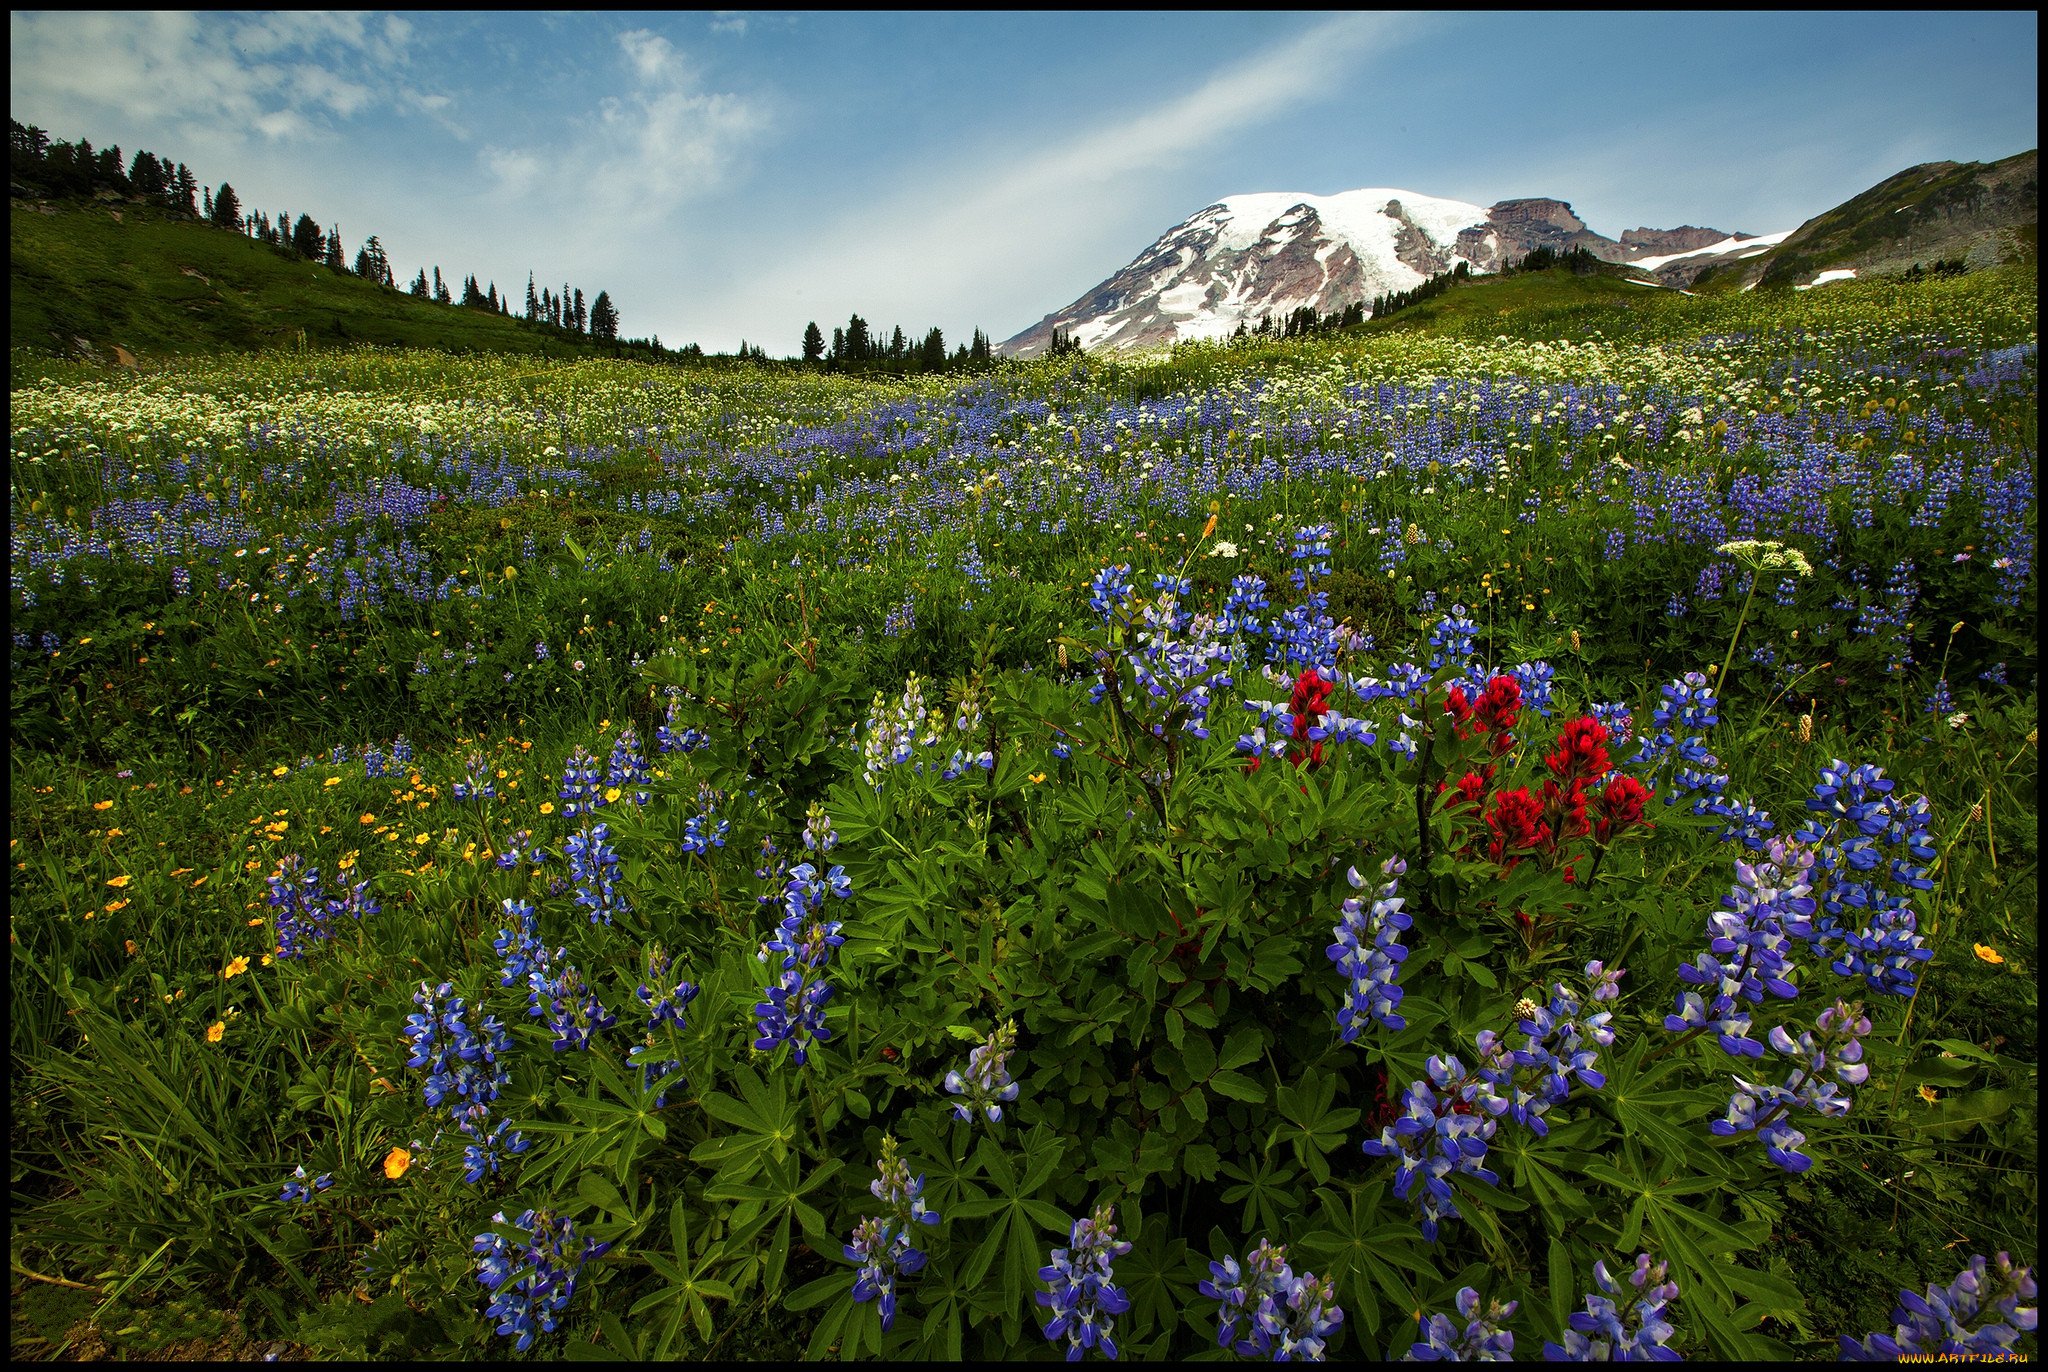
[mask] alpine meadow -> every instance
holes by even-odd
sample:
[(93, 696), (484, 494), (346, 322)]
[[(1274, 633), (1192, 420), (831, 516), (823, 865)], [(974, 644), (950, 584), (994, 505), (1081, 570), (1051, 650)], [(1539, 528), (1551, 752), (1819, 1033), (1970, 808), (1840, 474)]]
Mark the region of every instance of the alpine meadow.
[(1506, 1360), (2027, 1359), (2038, 1352), (2038, 300), (2035, 155), (1919, 165), (1765, 235), (1696, 227), (1599, 235), (1562, 200), (1474, 202), (1394, 190), (1229, 196), (1188, 217), (1100, 286), (1007, 339), (862, 319), (718, 352), (627, 335), (665, 317), (635, 284), (571, 264), (563, 282), (404, 266), (302, 213), (259, 211), (170, 158), (53, 139), (15, 101), (10, 238), (10, 1344), (16, 1358)]

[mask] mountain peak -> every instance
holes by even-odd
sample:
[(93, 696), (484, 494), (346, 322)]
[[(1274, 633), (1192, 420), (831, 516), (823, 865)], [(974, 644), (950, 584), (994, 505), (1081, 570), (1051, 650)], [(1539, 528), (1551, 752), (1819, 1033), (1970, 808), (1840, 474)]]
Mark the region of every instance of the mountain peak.
[(1186, 339), (1222, 338), (1271, 316), (1281, 320), (1304, 305), (1326, 315), (1390, 292), (1406, 291), (1462, 262), (1479, 272), (1495, 271), (1540, 246), (1562, 251), (1580, 247), (1616, 262), (1707, 246), (1690, 240), (1703, 233), (1710, 244), (1729, 237), (1714, 230), (1680, 229), (1668, 243), (1659, 230), (1633, 229), (1634, 240), (1617, 242), (1593, 232), (1565, 201), (1538, 197), (1503, 200), (1489, 208), (1392, 187), (1371, 187), (1324, 195), (1278, 192), (1236, 193), (1203, 208), (1158, 238), (1133, 261), (1070, 304), (1000, 345), (998, 352), (1031, 357), (1049, 348), (1056, 329), (1071, 334), (1085, 349), (1165, 346)]

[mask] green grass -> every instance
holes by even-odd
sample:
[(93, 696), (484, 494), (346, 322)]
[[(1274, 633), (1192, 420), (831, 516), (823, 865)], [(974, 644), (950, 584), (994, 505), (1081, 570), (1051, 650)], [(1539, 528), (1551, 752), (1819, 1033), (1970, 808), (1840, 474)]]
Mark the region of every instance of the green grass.
[(568, 357), (593, 355), (596, 345), (484, 311), (434, 303), (308, 261), (291, 258), (254, 240), (146, 207), (95, 202), (48, 202), (37, 207), (17, 202), (10, 216), (10, 347), (73, 354), (82, 338), (108, 361), (117, 346), (140, 360), (187, 353), (363, 344)]

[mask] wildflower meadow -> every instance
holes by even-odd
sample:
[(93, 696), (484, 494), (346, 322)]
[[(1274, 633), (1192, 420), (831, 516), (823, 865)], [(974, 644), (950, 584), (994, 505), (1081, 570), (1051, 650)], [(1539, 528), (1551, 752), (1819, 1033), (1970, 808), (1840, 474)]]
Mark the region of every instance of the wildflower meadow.
[(17, 357), (10, 398), (12, 1243), (17, 1351), (46, 1356), (92, 1336), (141, 1353), (196, 1332), (311, 1357), (1752, 1359), (2034, 1351), (2037, 1247), (2037, 299), (2030, 268), (1947, 279), (1590, 304), (1425, 332), (1384, 329), (896, 379), (782, 368), (300, 350), (107, 372)]

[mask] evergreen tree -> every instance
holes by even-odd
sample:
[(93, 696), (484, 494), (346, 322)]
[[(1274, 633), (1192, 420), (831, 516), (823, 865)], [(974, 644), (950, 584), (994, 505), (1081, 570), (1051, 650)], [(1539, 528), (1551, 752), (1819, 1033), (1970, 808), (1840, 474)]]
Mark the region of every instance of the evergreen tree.
[(137, 151), (129, 173), (129, 179), (137, 193), (152, 197), (161, 197), (167, 183), (167, 179), (162, 165), (154, 155), (147, 151)]
[(919, 363), (922, 368), (928, 370), (943, 369), (947, 360), (943, 335), (939, 327), (935, 326), (926, 334), (919, 353)]
[(324, 252), (324, 237), (317, 223), (308, 214), (301, 214), (292, 230), (291, 248), (295, 255), (308, 260), (317, 260)]
[(421, 268), (409, 289), (409, 294), (418, 298), (429, 298), (430, 290), (427, 279), (426, 270)]
[(525, 317), (528, 321), (536, 321), (540, 316), (540, 302), (535, 287), (533, 274), (530, 270), (528, 286), (526, 290)]
[(22, 124), (18, 121), (10, 120), (10, 168), (17, 174), (39, 168), (46, 158), (50, 143), (48, 133), (36, 126)]
[(342, 242), (337, 224), (328, 234), (323, 259), (324, 264), (335, 271), (345, 271), (346, 260), (343, 254)]
[(101, 152), (96, 159), (94, 170), (94, 181), (97, 188), (113, 190), (125, 194), (132, 190), (132, 184), (125, 171), (120, 148), (116, 145)]
[(828, 359), (834, 366), (840, 363), (846, 358), (845, 331), (843, 327), (835, 326), (834, 334)]
[(976, 328), (973, 332), (968, 356), (970, 361), (976, 363), (985, 363), (991, 360), (991, 348), (990, 341), (982, 330)]
[(588, 314), (583, 293), (579, 287), (574, 291), (573, 302), (573, 317), (572, 326), (575, 332), (581, 334), (587, 332), (588, 326)]
[(202, 200), (201, 209), (201, 217), (210, 223), (215, 221), (211, 188), (201, 187)]
[(902, 328), (898, 325), (894, 327), (889, 346), (889, 357), (893, 360), (900, 361), (906, 356), (907, 344)]
[(590, 308), (590, 332), (593, 338), (601, 342), (617, 343), (618, 339), (619, 320), (617, 312), (607, 292), (601, 289)]
[(825, 342), (818, 326), (814, 320), (807, 324), (802, 340), (802, 361), (807, 364), (816, 364), (822, 360), (825, 350)]
[(198, 217), (200, 212), (195, 202), (199, 189), (196, 179), (185, 164), (179, 163), (176, 169), (172, 192), (171, 207), (191, 217)]
[(237, 194), (229, 183), (224, 182), (213, 196), (209, 221), (219, 227), (236, 230), (242, 227), (241, 211)]
[(437, 264), (433, 269), (433, 298), (438, 304), (452, 304), (452, 299), (440, 269)]
[(373, 234), (365, 243), (357, 258), (355, 270), (357, 275), (384, 286), (394, 286), (394, 282), (387, 255), (378, 237)]
[(854, 362), (863, 362), (869, 359), (870, 351), (870, 341), (867, 323), (856, 313), (851, 316), (846, 333), (846, 351), (848, 360)]

